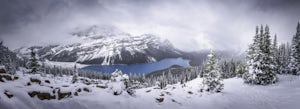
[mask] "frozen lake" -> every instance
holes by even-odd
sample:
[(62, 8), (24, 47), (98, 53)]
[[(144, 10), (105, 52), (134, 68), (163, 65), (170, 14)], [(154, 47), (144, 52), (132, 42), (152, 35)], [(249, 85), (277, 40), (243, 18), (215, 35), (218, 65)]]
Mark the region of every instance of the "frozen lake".
[(168, 59), (164, 59), (160, 61), (151, 63), (136, 64), (130, 65), (93, 65), (81, 68), (84, 70), (88, 70), (100, 72), (107, 73), (111, 73), (117, 69), (121, 70), (124, 73), (128, 73), (126, 74), (133, 73), (142, 73), (146, 74), (151, 72), (164, 69), (169, 67), (173, 65), (179, 65), (184, 67), (188, 67), (189, 65), (189, 60), (184, 59), (180, 58), (170, 58)]

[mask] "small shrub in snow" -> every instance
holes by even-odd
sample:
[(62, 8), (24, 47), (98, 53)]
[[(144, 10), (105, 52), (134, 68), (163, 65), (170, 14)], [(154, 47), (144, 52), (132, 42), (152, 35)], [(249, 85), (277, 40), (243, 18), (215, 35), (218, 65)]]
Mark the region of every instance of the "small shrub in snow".
[(40, 84), (41, 82), (42, 81), (36, 78), (30, 78), (30, 80), (32, 83), (36, 83)]
[(14, 80), (18, 80), (20, 78), (18, 76), (14, 76)]
[(162, 103), (164, 100), (164, 98), (156, 98), (156, 102), (158, 103)]
[(60, 100), (67, 97), (70, 97), (72, 93), (70, 92), (61, 92), (59, 88), (58, 93), (58, 99)]
[(4, 93), (8, 98), (12, 98), (14, 95), (10, 93), (10, 92), (6, 90)]
[(0, 73), (6, 73), (5, 66), (0, 65)]
[(145, 91), (148, 93), (152, 91), (150, 90)]
[(48, 100), (55, 99), (55, 95), (51, 95), (50, 93), (45, 92), (31, 91), (33, 92), (28, 92), (28, 95), (31, 97), (37, 96), (39, 98), (37, 99), (44, 100)]
[(166, 83), (165, 81), (160, 80), (159, 82), (158, 80), (155, 84), (155, 85), (157, 89), (161, 89), (165, 88), (167, 84)]
[(0, 75), (0, 82), (4, 82), (5, 80), (8, 81), (12, 81), (14, 79), (10, 76), (12, 75), (8, 75), (4, 74), (6, 75)]
[(92, 91), (88, 88), (83, 88), (83, 91), (87, 92), (91, 92)]
[(75, 91), (80, 92), (81, 92), (81, 88), (80, 88)]
[(75, 91), (74, 96), (78, 96), (78, 92), (76, 92)]
[(132, 96), (135, 96), (135, 90), (133, 89), (127, 89), (127, 93)]
[(50, 81), (49, 80), (45, 80), (45, 84), (46, 83), (50, 84)]
[(193, 92), (192, 91), (188, 91), (188, 94), (193, 94)]
[(106, 89), (107, 87), (107, 86), (103, 84), (99, 84), (95, 86), (99, 88)]

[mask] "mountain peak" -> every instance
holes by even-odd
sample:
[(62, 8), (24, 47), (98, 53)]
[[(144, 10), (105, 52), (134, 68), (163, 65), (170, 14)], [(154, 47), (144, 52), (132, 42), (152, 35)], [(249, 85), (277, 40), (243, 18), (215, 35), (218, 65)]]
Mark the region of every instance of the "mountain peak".
[(71, 33), (71, 35), (79, 37), (90, 38), (96, 38), (107, 37), (121, 35), (127, 35), (129, 34), (122, 31), (114, 26), (104, 25), (90, 25), (92, 26), (79, 27), (75, 28)]
[[(121, 31), (115, 27), (111, 26), (102, 26), (92, 25), (92, 26), (76, 28), (71, 34), (81, 40), (77, 43), (69, 44), (65, 45), (51, 46), (47, 46), (38, 48), (38, 52), (41, 57), (52, 61), (69, 62), (77, 62), (87, 64), (100, 64), (104, 65), (117, 64), (132, 64), (152, 62), (164, 59), (165, 58), (176, 58), (181, 56), (181, 51), (174, 48), (170, 42), (166, 40), (162, 41), (159, 37), (151, 34), (145, 34), (137, 36), (133, 36), (127, 33)], [(25, 54), (27, 53), (22, 53), (21, 48), (18, 53)]]

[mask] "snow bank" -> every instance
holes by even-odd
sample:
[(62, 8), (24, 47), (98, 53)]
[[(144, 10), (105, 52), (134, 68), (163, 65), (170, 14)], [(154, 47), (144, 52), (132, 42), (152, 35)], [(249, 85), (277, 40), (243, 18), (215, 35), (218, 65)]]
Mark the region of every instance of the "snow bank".
[[(238, 78), (224, 79), (224, 89), (222, 93), (211, 94), (211, 93), (200, 92), (200, 90), (202, 79), (200, 78), (190, 81), (185, 84), (180, 84), (168, 85), (163, 89), (158, 89), (154, 87), (144, 88), (136, 90), (136, 96), (132, 97), (126, 93), (116, 96), (111, 93), (109, 88), (99, 88), (96, 84), (88, 85), (81, 83), (70, 84), (72, 77), (67, 76), (54, 78), (49, 76), (45, 77), (34, 77), (40, 79), (41, 79), (43, 85), (34, 84), (30, 86), (26, 86), (26, 83), (30, 81), (29, 78), (36, 75), (27, 75), (20, 74), (17, 76), (22, 76), (17, 80), (4, 82), (0, 82), (0, 109), (38, 109), (36, 108), (49, 109), (59, 108), (68, 109), (193, 109), (197, 108), (202, 109), (276, 109), (274, 108), (283, 109), (298, 109), (300, 106), (299, 102), (300, 100), (300, 76), (284, 75), (279, 75), (279, 82), (275, 84), (267, 86), (261, 86), (244, 84), (242, 79)], [(48, 86), (59, 87), (62, 93), (70, 92), (75, 93), (79, 88), (82, 92), (75, 96), (68, 97), (60, 100), (56, 99), (48, 100), (41, 100), (36, 97), (32, 98), (28, 95), (28, 92), (35, 90), (51, 93)], [(12, 98), (8, 98), (4, 93), (6, 90), (7, 92), (14, 95)], [(88, 92), (84, 91), (84, 87), (92, 91)], [(45, 80), (49, 80), (50, 84), (44, 82)]]

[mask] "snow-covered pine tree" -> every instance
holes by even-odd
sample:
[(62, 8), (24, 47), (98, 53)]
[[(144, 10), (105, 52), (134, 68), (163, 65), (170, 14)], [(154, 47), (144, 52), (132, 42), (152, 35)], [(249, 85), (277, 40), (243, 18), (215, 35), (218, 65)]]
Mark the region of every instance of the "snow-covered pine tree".
[(127, 91), (128, 94), (133, 95), (134, 95), (135, 91), (130, 87), (130, 83), (128, 82), (130, 82), (129, 77), (127, 74), (122, 74), (122, 71), (121, 71), (117, 69), (116, 68), (116, 72), (115, 70), (111, 75), (111, 81), (110, 88), (113, 92), (114, 95), (118, 95), (122, 94), (123, 91)]
[(262, 39), (263, 39), (262, 43), (263, 47), (261, 51), (262, 51), (262, 61), (261, 59), (259, 67), (262, 71), (262, 72), (257, 74), (256, 77), (258, 79), (257, 84), (265, 85), (275, 83), (277, 81), (275, 65), (274, 56), (272, 52), (272, 46), (271, 42), (269, 29), (268, 25), (266, 25), (265, 30), (265, 32)]
[(237, 67), (235, 74), (236, 74), (236, 77), (242, 77), (243, 75), (246, 71), (245, 70), (245, 66), (243, 64), (239, 64)]
[(261, 35), (263, 32), (262, 26), (261, 25), (260, 35), (258, 31), (259, 31), (259, 28), (260, 27), (256, 26), (256, 31), (253, 41), (253, 43), (249, 45), (249, 49), (247, 50), (246, 63), (246, 73), (243, 74), (243, 77), (246, 83), (252, 83), (254, 79), (254, 75), (258, 72), (259, 72), (258, 67), (258, 62), (259, 58), (258, 60), (260, 53), (259, 55), (260, 46), (259, 48), (260, 41), (262, 36)]
[(73, 74), (72, 81), (72, 83), (76, 83), (78, 80), (78, 70), (76, 64), (76, 63), (75, 61)]
[(273, 41), (272, 48), (272, 52), (274, 59), (273, 57), (274, 67), (274, 71), (276, 71), (276, 73), (280, 73), (279, 69), (280, 67), (279, 62), (280, 64), (279, 59), (279, 55), (277, 41), (277, 35), (275, 34)]
[(165, 75), (165, 72), (163, 72), (163, 75), (158, 77), (158, 83), (155, 84), (158, 85), (159, 89), (162, 89), (166, 87), (167, 83)]
[(203, 89), (206, 91), (214, 93), (215, 92), (221, 92), (223, 88), (223, 83), (221, 83), (221, 74), (220, 69), (218, 65), (218, 61), (214, 53), (213, 52), (212, 50), (208, 55), (207, 58), (208, 58), (205, 63), (204, 68), (203, 80), (202, 85), (203, 83)]
[(40, 73), (42, 77), (46, 77), (46, 67), (45, 62), (42, 62), (41, 69), (40, 67), (41, 72), (42, 73)]
[(30, 48), (31, 52), (30, 54), (31, 54), (28, 64), (29, 69), (31, 69), (30, 73), (36, 74), (39, 70), (40, 64), (39, 66), (37, 55), (34, 48), (32, 47)]
[(290, 47), (289, 43), (285, 43), (287, 44), (282, 44), (279, 46), (278, 53), (279, 57), (278, 55), (279, 59), (278, 57), (279, 62), (278, 60), (279, 70), (280, 74), (287, 74), (289, 69), (288, 66), (290, 62)]
[(293, 37), (291, 47), (291, 51), (290, 60), (289, 67), (290, 71), (289, 71), (291, 74), (298, 75), (300, 74), (300, 23), (298, 22), (297, 26), (297, 30), (295, 35)]
[(274, 58), (272, 54), (272, 49), (270, 35), (269, 28), (267, 25), (264, 32), (263, 27), (262, 25), (260, 29), (260, 34), (257, 34), (257, 31), (254, 39), (254, 43), (251, 45), (250, 45), (247, 56), (247, 65), (246, 69), (247, 71), (243, 76), (246, 83), (250, 83), (254, 84), (265, 85), (269, 84), (274, 83), (278, 80), (277, 79), (274, 68)]

